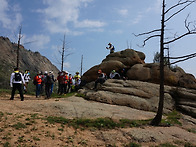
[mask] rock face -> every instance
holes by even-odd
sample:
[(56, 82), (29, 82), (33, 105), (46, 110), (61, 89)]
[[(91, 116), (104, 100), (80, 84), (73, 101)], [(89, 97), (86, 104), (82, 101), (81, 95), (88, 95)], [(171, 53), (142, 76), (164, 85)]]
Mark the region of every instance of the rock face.
[[(159, 64), (155, 63), (144, 63), (145, 57), (143, 53), (135, 51), (131, 49), (127, 49), (120, 52), (113, 53), (109, 55), (104, 59), (100, 65), (95, 66), (90, 69), (83, 75), (82, 80), (88, 83), (85, 88), (80, 90), (80, 93), (84, 95), (86, 99), (88, 99), (106, 103), (127, 106), (141, 110), (152, 111), (157, 111), (158, 104), (159, 100), (159, 91), (160, 73), (160, 69)], [(196, 117), (196, 80), (194, 76), (190, 74), (185, 73), (183, 69), (179, 68), (179, 67), (174, 70), (170, 70), (167, 66), (164, 69), (165, 78), (164, 82), (166, 86), (165, 85), (165, 90), (164, 99), (165, 97), (164, 106), (164, 112), (166, 113), (175, 109), (175, 108), (186, 113), (191, 116)], [(89, 90), (94, 87), (94, 81), (98, 78), (97, 71), (100, 69), (108, 75), (109, 75), (112, 70), (120, 71), (124, 68), (127, 70), (126, 74), (129, 79), (125, 81), (121, 80), (114, 80), (110, 79), (105, 82), (97, 91)]]
[[(128, 106), (136, 109), (148, 111), (152, 111), (157, 112), (158, 105), (159, 99), (159, 84), (157, 84), (146, 82), (131, 80), (125, 80), (127, 81), (122, 80), (108, 79), (103, 85), (99, 85), (99, 87), (97, 91), (92, 90), (90, 89), (94, 86), (94, 82), (88, 83), (84, 88), (79, 90), (80, 93), (83, 94), (86, 99), (92, 100), (105, 103), (124, 106)], [(181, 111), (184, 112), (193, 117), (196, 117), (196, 90), (192, 90), (184, 88), (178, 88), (171, 86), (165, 86), (165, 92), (164, 109), (164, 113), (168, 113), (176, 108)]]
[[(0, 55), (1, 53), (0, 60), (0, 64), (1, 62), (0, 69), (0, 86), (1, 88), (5, 88), (9, 86), (9, 79), (14, 67), (16, 67), (17, 53), (17, 44), (11, 43), (9, 39), (4, 37), (0, 37)], [(41, 53), (37, 52), (33, 52), (29, 50), (27, 50), (22, 46), (20, 46), (19, 62), (19, 67), (21, 71), (28, 69), (30, 70), (31, 76), (35, 75), (38, 71), (53, 71), (56, 76), (59, 70), (45, 57), (39, 54)]]
[[(100, 69), (104, 72), (109, 76), (110, 72), (113, 70), (119, 71), (125, 68), (127, 72), (126, 75), (130, 80), (136, 80), (154, 83), (159, 83), (160, 81), (160, 75), (159, 64), (157, 63), (146, 63), (144, 62), (145, 58), (145, 54), (136, 51), (131, 49), (127, 49), (122, 51), (113, 53), (108, 55), (102, 62), (100, 65), (95, 66), (90, 69), (83, 75), (82, 80), (88, 83), (89, 82), (95, 81), (98, 75), (97, 71)], [(187, 88), (196, 89), (196, 80), (194, 76), (190, 74), (185, 73), (181, 68), (177, 67), (174, 71), (170, 70), (167, 66), (165, 66), (164, 71), (165, 77), (165, 81), (164, 81), (166, 85), (177, 86)]]

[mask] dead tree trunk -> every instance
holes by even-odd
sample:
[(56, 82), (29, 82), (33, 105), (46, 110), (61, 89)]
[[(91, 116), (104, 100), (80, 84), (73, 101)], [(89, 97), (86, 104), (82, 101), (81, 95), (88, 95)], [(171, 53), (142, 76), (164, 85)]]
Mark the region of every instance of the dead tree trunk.
[(19, 68), (19, 56), (20, 52), (19, 54), (20, 47), (21, 33), (22, 27), (20, 27), (19, 32), (19, 36), (17, 50), (17, 62), (16, 60), (17, 64), (16, 67)]
[(63, 71), (64, 61), (64, 57), (65, 45), (65, 34), (64, 37), (62, 50), (62, 56), (61, 67), (61, 71)]
[(160, 45), (160, 93), (159, 104), (157, 113), (155, 117), (152, 121), (151, 124), (154, 125), (158, 125), (161, 121), (163, 112), (164, 100), (164, 38), (165, 22), (165, 0), (163, 0), (162, 9), (162, 13), (161, 28)]

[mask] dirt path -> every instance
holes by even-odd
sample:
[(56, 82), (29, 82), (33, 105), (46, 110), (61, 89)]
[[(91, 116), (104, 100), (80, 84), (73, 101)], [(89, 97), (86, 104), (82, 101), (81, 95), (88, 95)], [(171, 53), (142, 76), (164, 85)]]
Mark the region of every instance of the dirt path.
[[(18, 96), (12, 101), (9, 100), (9, 95), (0, 96), (0, 146), (32, 146), (36, 147), (71, 146), (123, 146), (130, 145), (134, 142), (143, 146), (153, 146), (163, 144), (172, 144), (178, 146), (191, 145), (196, 147), (196, 120), (185, 115), (181, 120), (182, 126), (177, 125), (170, 127), (159, 127), (145, 126), (137, 128), (122, 128), (103, 130), (99, 130), (95, 129), (91, 130), (85, 129), (86, 130), (75, 129), (66, 125), (58, 124), (50, 124), (43, 118), (47, 116), (61, 116), (65, 118), (103, 118), (107, 117), (118, 120), (124, 118), (134, 120), (149, 119), (154, 117), (155, 113), (151, 112), (141, 111), (127, 107), (106, 104), (85, 100), (82, 98), (73, 96), (68, 98), (62, 98), (45, 100), (43, 97), (38, 99), (33, 96), (26, 96), (24, 101), (21, 102)], [(18, 129), (15, 126), (19, 123), (25, 124), (25, 127)], [(37, 114), (34, 118), (32, 114)]]

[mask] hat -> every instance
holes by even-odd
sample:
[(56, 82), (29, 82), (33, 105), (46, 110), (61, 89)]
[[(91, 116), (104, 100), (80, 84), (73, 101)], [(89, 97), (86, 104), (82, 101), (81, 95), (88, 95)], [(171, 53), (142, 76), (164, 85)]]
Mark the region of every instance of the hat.
[(102, 73), (102, 70), (98, 70), (98, 73)]
[(43, 73), (47, 74), (49, 72), (46, 71)]
[(117, 71), (113, 70), (112, 69), (112, 73), (115, 73)]

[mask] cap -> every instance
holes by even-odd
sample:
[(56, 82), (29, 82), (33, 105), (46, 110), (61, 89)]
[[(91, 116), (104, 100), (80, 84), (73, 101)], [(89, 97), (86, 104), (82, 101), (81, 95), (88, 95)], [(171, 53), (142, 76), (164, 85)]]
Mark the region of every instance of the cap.
[(98, 73), (102, 73), (102, 70), (98, 70)]

